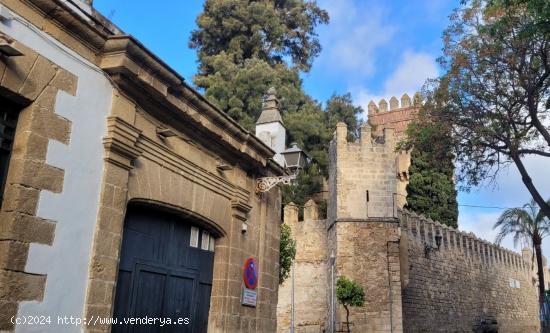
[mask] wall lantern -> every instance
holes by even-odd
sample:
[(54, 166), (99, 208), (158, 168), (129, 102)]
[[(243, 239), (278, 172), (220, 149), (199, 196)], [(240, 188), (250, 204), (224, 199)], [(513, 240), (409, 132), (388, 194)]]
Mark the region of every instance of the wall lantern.
[(285, 168), (291, 171), (295, 171), (304, 168), (307, 163), (307, 155), (298, 147), (296, 143), (291, 144), (292, 147), (287, 149), (280, 154), (284, 157)]
[(300, 170), (304, 168), (308, 162), (308, 158), (304, 151), (299, 148), (296, 143), (293, 143), (291, 148), (287, 149), (281, 153), (284, 159), (284, 168), (288, 175), (276, 177), (266, 177), (258, 178), (256, 184), (256, 193), (266, 192), (278, 184), (282, 184), (289, 185), (297, 176)]
[(431, 246), (433, 245), (427, 244), (425, 246), (425, 257), (428, 258), (430, 253), (430, 252), (434, 252), (439, 251), (442, 243), (442, 236), (439, 230), (436, 232), (435, 239), (436, 247)]

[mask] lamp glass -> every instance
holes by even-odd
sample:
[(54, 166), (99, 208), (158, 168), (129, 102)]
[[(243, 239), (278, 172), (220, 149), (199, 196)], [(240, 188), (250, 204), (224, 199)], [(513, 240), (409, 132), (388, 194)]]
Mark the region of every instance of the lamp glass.
[(292, 170), (300, 169), (304, 168), (307, 161), (307, 157), (305, 153), (299, 148), (294, 143), (293, 146), (285, 151), (281, 153), (281, 154), (285, 160), (285, 167)]

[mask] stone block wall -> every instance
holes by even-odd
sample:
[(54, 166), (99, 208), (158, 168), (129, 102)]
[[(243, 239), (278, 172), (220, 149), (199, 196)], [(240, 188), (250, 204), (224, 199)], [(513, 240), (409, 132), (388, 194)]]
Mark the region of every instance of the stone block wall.
[(415, 102), (411, 101), (411, 98), (406, 94), (404, 94), (399, 101), (396, 97), (391, 97), (388, 110), (388, 104), (385, 99), (380, 100), (378, 104), (371, 101), (368, 106), (368, 120), (371, 125), (375, 127), (376, 131), (380, 134), (382, 129), (388, 126), (395, 128), (396, 137), (399, 139), (404, 135), (409, 123), (417, 117), (419, 108), (418, 99), (419, 101), (419, 96), (415, 95), (414, 98)]
[(71, 122), (58, 114), (56, 103), (58, 93), (62, 92), (75, 96), (78, 83), (78, 78), (67, 70), (61, 68), (26, 45), (0, 32), (0, 42), (10, 44), (25, 55), (17, 57), (1, 57), (0, 62), (0, 95), (4, 104), (6, 99), (14, 102), (21, 110), (15, 135), (9, 170), (7, 177), (3, 201), (0, 210), (0, 331), (8, 331), (15, 328), (11, 317), (17, 315), (20, 303), (26, 301), (43, 301), (46, 285), (48, 281), (45, 274), (40, 274), (28, 270), (28, 260), (32, 245), (50, 246), (54, 243), (57, 221), (41, 216), (39, 208), (40, 197), (46, 192), (59, 194), (63, 192), (65, 174), (65, 170), (48, 163), (47, 157), (48, 147), (54, 142), (64, 145), (70, 144)]
[[(419, 108), (419, 96), (416, 94), (413, 102), (407, 94), (404, 94), (399, 101), (396, 97), (391, 97), (388, 110), (388, 104), (385, 99), (380, 100), (378, 104), (371, 101), (368, 106), (368, 121), (376, 135), (382, 135), (384, 128), (390, 127), (395, 129), (396, 144), (405, 138), (407, 126), (418, 116)], [(408, 184), (409, 176), (408, 172), (411, 162), (411, 155), (410, 151), (400, 151), (395, 154), (397, 171), (397, 188), (396, 203), (401, 209), (406, 203), (406, 197), (407, 195), (406, 188)]]
[[(477, 238), (473, 234), (461, 232), (404, 210), (401, 217), (401, 247), (405, 247), (401, 257), (403, 292), (403, 318), (404, 332), (472, 332), (482, 321), (497, 320), (499, 332), (509, 332), (526, 333), (539, 331), (538, 318), (538, 300), (536, 284), (531, 271), (530, 263), (518, 254)], [(439, 233), (442, 237), (442, 244), (439, 251), (425, 251), (426, 244), (435, 247), (434, 237)]]
[[(326, 220), (319, 220), (318, 206), (311, 200), (306, 203), (304, 210), (304, 221), (298, 221), (298, 212), (300, 208), (291, 203), (284, 208), (284, 223), (291, 227), (293, 237), (296, 241), (296, 247), (297, 251), (294, 266), (294, 290), (295, 308), (294, 312), (295, 320), (295, 333), (313, 333), (324, 332), (328, 313), (328, 300), (329, 295), (327, 283), (330, 273), (327, 264), (327, 239)], [(277, 307), (277, 332), (289, 332), (291, 324), (292, 296), (292, 275), (279, 287), (279, 301)]]
[[(392, 219), (358, 222), (338, 222), (333, 227), (335, 235), (336, 251), (336, 277), (345, 276), (358, 282), (365, 292), (365, 305), (357, 308), (350, 307), (350, 321), (354, 332), (402, 332), (401, 293), (399, 257), (399, 243), (397, 221)], [(336, 329), (341, 330), (345, 327), (346, 313), (342, 305), (336, 305)]]
[(372, 218), (380, 218), (395, 217), (396, 174), (394, 129), (390, 127), (385, 128), (382, 136), (372, 136), (370, 124), (364, 124), (361, 128), (360, 139), (355, 142), (347, 142), (347, 126), (343, 123), (338, 123), (335, 136), (330, 145), (329, 188), (330, 198), (328, 208), (329, 224), (341, 220), (352, 220)]
[[(521, 256), (468, 234), (400, 209), (402, 203), (394, 198), (400, 191), (401, 168), (408, 169), (407, 165), (400, 165), (399, 153), (395, 151), (394, 130), (386, 124), (382, 131), (373, 134), (370, 125), (362, 126), (360, 139), (355, 142), (347, 142), (347, 127), (339, 123), (329, 151), (329, 187), (328, 218), (326, 222), (306, 217), (304, 222), (298, 222), (297, 207), (285, 207), (285, 221), (293, 226), (294, 236), (298, 245), (295, 283), (296, 329), (304, 328), (303, 332), (320, 332), (322, 328), (318, 323), (324, 318), (326, 331), (331, 332), (332, 323), (331, 304), (332, 286), (330, 261), (331, 253), (335, 256), (335, 281), (340, 275), (356, 280), (365, 291), (365, 305), (358, 308), (351, 308), (350, 319), (352, 332), (475, 332), (483, 321), (497, 320), (499, 332), (538, 332), (538, 300), (535, 276), (528, 249)], [(288, 280), (279, 292), (278, 332), (288, 332), (290, 319), (290, 297)], [(340, 304), (336, 305), (335, 332), (343, 331), (345, 324), (345, 310)], [(434, 240), (437, 234), (442, 235), (442, 243), (438, 251)], [(325, 289), (326, 305), (319, 304)], [(395, 101), (390, 101), (396, 111)], [(366, 194), (367, 189), (369, 193), (368, 204)]]
[[(337, 127), (334, 139), (331, 143), (329, 188), (332, 195), (329, 199), (329, 219), (328, 223), (329, 241), (329, 251), (334, 251), (336, 278), (343, 275), (356, 281), (365, 290), (366, 298), (364, 306), (350, 309), (350, 320), (354, 332), (402, 332), (398, 221), (396, 217), (395, 195), (397, 187), (394, 130), (390, 127), (384, 128), (382, 136), (372, 136), (370, 124), (362, 125), (360, 139), (355, 142), (347, 142), (347, 127), (340, 122)], [(338, 304), (336, 311), (335, 325), (337, 330), (345, 326), (346, 316), (344, 308)]]

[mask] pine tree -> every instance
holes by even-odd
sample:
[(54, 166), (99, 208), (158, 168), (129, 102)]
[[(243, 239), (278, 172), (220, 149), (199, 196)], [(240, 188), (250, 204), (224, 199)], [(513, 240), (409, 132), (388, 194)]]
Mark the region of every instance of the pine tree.
[(197, 19), (198, 29), (192, 32), (190, 46), (197, 49), (199, 61), (199, 72), (194, 78), (194, 83), (203, 90), (207, 98), (229, 114), (246, 128), (252, 131), (261, 109), (262, 98), (269, 87), (276, 87), (283, 112), (294, 112), (312, 108), (321, 113), (318, 104), (304, 93), (299, 75), (303, 71), (309, 71), (314, 58), (320, 53), (321, 47), (315, 31), (316, 25), (328, 23), (328, 13), (318, 7), (314, 1), (296, 0), (207, 0), (204, 5), (204, 10)]
[(328, 176), (328, 146), (337, 121), (345, 121), (350, 127), (350, 133), (356, 133), (358, 125), (357, 116), (363, 110), (353, 105), (350, 94), (331, 96), (324, 111), (321, 104), (313, 99), (304, 92), (300, 73), (310, 71), (312, 62), (322, 49), (314, 29), (319, 25), (328, 23), (328, 13), (317, 6), (316, 1), (304, 0), (205, 0), (204, 10), (197, 19), (197, 28), (192, 34), (189, 45), (197, 50), (199, 62), (199, 72), (194, 78), (195, 85), (204, 91), (205, 96), (251, 132), (260, 114), (263, 96), (270, 87), (275, 87), (278, 93), (279, 105), (287, 131), (287, 142), (295, 142), (312, 158), (312, 162), (295, 183), (284, 191), (284, 201), (303, 205), (307, 199), (321, 188), (321, 179)]

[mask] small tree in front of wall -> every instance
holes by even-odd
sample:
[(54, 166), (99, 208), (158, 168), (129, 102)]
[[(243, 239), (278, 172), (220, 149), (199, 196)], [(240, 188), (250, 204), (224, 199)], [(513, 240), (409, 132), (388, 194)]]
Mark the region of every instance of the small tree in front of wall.
[(294, 239), (292, 239), (292, 234), (291, 229), (289, 225), (283, 223), (281, 226), (280, 241), (279, 274), (279, 283), (280, 285), (289, 277), (293, 260), (295, 259), (296, 253), (296, 243)]
[(346, 311), (346, 315), (347, 333), (351, 332), (350, 330), (349, 315), (349, 307), (352, 306), (356, 307), (364, 305), (365, 300), (365, 293), (363, 289), (356, 281), (348, 279), (344, 275), (338, 278), (336, 285), (336, 294), (338, 302), (343, 305)]

